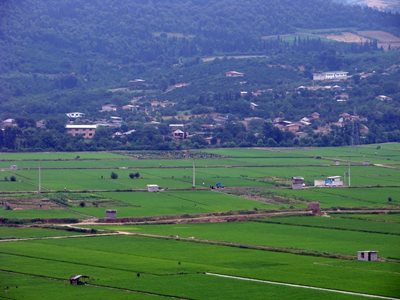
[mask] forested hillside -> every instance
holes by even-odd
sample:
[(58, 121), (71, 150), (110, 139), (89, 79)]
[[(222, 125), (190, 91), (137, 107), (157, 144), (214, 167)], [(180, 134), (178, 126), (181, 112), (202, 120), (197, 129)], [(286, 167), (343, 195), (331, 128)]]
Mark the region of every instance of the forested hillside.
[[(63, 125), (68, 121), (64, 113), (79, 110), (87, 115), (86, 123), (105, 123), (110, 116), (99, 112), (103, 104), (112, 103), (120, 107), (139, 99), (134, 112), (119, 111), (116, 115), (123, 118), (123, 128), (141, 131), (148, 122), (161, 122), (160, 128), (182, 115), (224, 114), (231, 122), (243, 122), (243, 118), (261, 118), (265, 121), (279, 116), (296, 120), (318, 110), (325, 118), (313, 127), (335, 121), (340, 113), (362, 112), (370, 121), (369, 127), (376, 128), (364, 142), (375, 142), (377, 136), (385, 138), (381, 141), (395, 140), (400, 134), (395, 132), (397, 123), (385, 124), (386, 115), (395, 121), (400, 114), (398, 106), (399, 53), (377, 39), (363, 37), (363, 32), (400, 35), (400, 15), (381, 12), (366, 7), (350, 6), (327, 0), (219, 0), (126, 1), (106, 0), (31, 0), (11, 1), (0, 1), (0, 119), (16, 118), (19, 127), (31, 130), (19, 140), (41, 140), (36, 136), (44, 133), (61, 140), (65, 134)], [(350, 86), (342, 87), (342, 93), (349, 94), (350, 100), (340, 106), (330, 100), (340, 96), (339, 91), (319, 91), (315, 94), (295, 92), (298, 85), (309, 85), (314, 71), (346, 70), (354, 76)], [(270, 137), (267, 128), (262, 139), (257, 138), (258, 132), (250, 132), (246, 138), (232, 134), (220, 139), (223, 143), (265, 144)], [(16, 142), (23, 131), (12, 133), (8, 149), (40, 147), (52, 150), (58, 142), (47, 143)], [(132, 139), (136, 145), (157, 146), (161, 137), (169, 130), (158, 130), (153, 133), (158, 137), (150, 142), (141, 136)], [(362, 42), (358, 43), (334, 42), (329, 36), (339, 36), (340, 42), (342, 32), (350, 36), (356, 34)], [(231, 70), (243, 71), (246, 77), (241, 80), (226, 79), (224, 73)], [(351, 143), (348, 132), (340, 132), (336, 144)], [(35, 120), (48, 120), (47, 130), (32, 128)], [(294, 138), (290, 134), (285, 137), (275, 137), (274, 141), (283, 145)], [(139, 78), (146, 83), (142, 86), (134, 88), (129, 82)], [(374, 98), (383, 94), (394, 101), (376, 102)], [(173, 103), (155, 108), (154, 99)], [(197, 124), (211, 122), (200, 117), (193, 129), (199, 131)], [(367, 80), (359, 82), (363, 73), (372, 74)], [(113, 134), (118, 129), (107, 129), (104, 137)], [(85, 142), (78, 146), (85, 150)], [(372, 112), (368, 107), (378, 107)], [(114, 143), (119, 147), (126, 147), (122, 144)], [(313, 144), (313, 138), (306, 143)], [(176, 147), (170, 143), (167, 148)]]
[[(394, 28), (400, 24), (397, 16), (379, 13), (370, 9), (363, 9), (356, 7), (348, 7), (325, 0), (259, 0), (237, 1), (232, 0), (214, 1), (185, 1), (179, 0), (167, 1), (120, 1), (110, 0), (74, 1), (24, 0), (22, 1), (2, 1), (0, 10), (1, 66), (1, 73), (14, 71), (41, 73), (73, 72), (83, 75), (89, 74), (96, 77), (103, 67), (107, 71), (139, 63), (156, 62), (166, 64), (173, 62), (178, 58), (212, 54), (216, 52), (248, 52), (259, 51), (264, 48), (259, 38), (266, 35), (290, 33), (300, 28), (337, 28), (342, 27), (373, 28), (377, 29), (390, 27)], [(74, 83), (65, 83), (66, 87)]]

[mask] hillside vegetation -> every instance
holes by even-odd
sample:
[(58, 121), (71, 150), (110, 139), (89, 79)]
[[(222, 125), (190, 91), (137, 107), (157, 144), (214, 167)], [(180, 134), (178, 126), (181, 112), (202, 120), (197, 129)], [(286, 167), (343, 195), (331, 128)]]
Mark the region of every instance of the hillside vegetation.
[[(156, 148), (169, 149), (206, 146), (203, 137), (195, 137), (193, 142), (182, 145), (171, 142), (167, 124), (184, 120), (190, 133), (205, 132), (198, 127), (202, 124), (218, 125), (217, 119), (224, 119), (228, 123), (206, 135), (226, 146), (282, 145), (344, 145), (353, 143), (350, 135), (359, 135), (351, 124), (342, 130), (329, 129), (332, 135), (322, 140), (317, 133), (334, 123), (342, 113), (361, 115), (365, 121), (362, 140), (354, 143), (398, 141), (400, 57), (397, 50), (383, 51), (378, 40), (364, 37), (362, 44), (329, 41), (326, 36), (346, 32), (383, 31), (397, 35), (400, 31), (400, 17), (395, 14), (380, 12), (366, 7), (348, 6), (332, 1), (281, 0), (213, 1), (178, 0), (166, 1), (62, 0), (23, 0), (18, 2), (4, 1), (0, 2), (0, 120), (15, 118), (18, 128), (0, 134), (0, 147), (9, 150), (67, 149), (72, 150), (116, 148)], [(110, 140), (110, 136), (120, 129), (103, 130), (96, 135), (96, 144), (89, 145), (77, 139), (65, 137), (66, 113), (74, 111), (86, 113), (86, 123), (104, 123), (109, 121), (110, 114), (99, 113), (102, 104), (113, 103), (120, 108), (114, 115), (123, 118), (122, 131), (137, 130), (127, 141)], [(297, 92), (298, 86), (310, 86), (313, 72), (339, 70), (349, 71), (350, 79), (340, 89)], [(322, 118), (297, 140), (290, 134), (283, 134), (261, 123), (281, 117), (294, 122), (308, 116), (317, 111)], [(247, 76), (243, 79), (226, 78), (225, 73), (231, 70), (241, 71)], [(258, 124), (245, 128), (241, 122), (254, 117), (261, 118)], [(121, 111), (123, 106), (137, 100), (134, 105), (140, 106), (136, 112)], [(145, 80), (145, 85), (134, 89), (128, 82), (138, 78)], [(45, 129), (36, 129), (34, 123), (43, 119), (47, 124)], [(161, 122), (158, 128), (143, 128), (149, 122)], [(151, 102), (155, 99), (166, 104), (155, 108)], [(390, 101), (376, 101), (376, 96), (387, 96)], [(337, 104), (343, 95), (349, 99)], [(251, 103), (255, 103), (258, 109), (251, 109)]]

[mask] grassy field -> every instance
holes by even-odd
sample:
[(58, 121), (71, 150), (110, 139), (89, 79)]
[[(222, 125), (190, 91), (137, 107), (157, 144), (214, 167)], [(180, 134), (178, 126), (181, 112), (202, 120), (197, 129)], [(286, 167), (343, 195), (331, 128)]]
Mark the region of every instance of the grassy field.
[[(278, 209), (289, 205), (263, 203), (228, 194), (205, 190), (195, 192), (189, 191), (153, 193), (143, 192), (107, 192), (95, 194), (72, 194), (64, 193), (61, 198), (69, 205), (58, 209), (26, 209), (4, 210), (0, 210), (0, 217), (13, 218), (78, 218), (95, 216), (96, 217), (105, 217), (105, 209), (117, 209), (118, 213), (118, 217), (141, 216), (175, 215), (233, 211), (263, 209)], [(43, 194), (44, 198), (52, 198), (55, 194)], [(85, 203), (84, 207), (80, 206), (81, 202)]]
[(0, 227), (0, 239), (9, 239), (26, 238), (41, 237), (64, 236), (81, 235), (77, 232), (71, 232), (63, 230), (50, 229), (40, 228), (35, 228), (15, 227)]
[[(300, 190), (268, 190), (266, 195), (273, 194), (289, 198), (293, 198), (306, 201), (316, 201), (320, 202), (321, 206), (325, 208), (336, 207), (398, 207), (400, 203), (400, 189), (396, 187), (397, 188), (362, 188), (340, 189), (324, 189), (324, 188)], [(389, 197), (393, 200), (388, 201)]]
[[(193, 237), (201, 239), (240, 243), (241, 244), (270, 246), (274, 247), (299, 249), (324, 253), (350, 255), (355, 256), (358, 250), (369, 249), (373, 249), (379, 251), (380, 256), (395, 258), (400, 260), (400, 232), (399, 228), (391, 235), (379, 233), (369, 233), (356, 230), (358, 229), (348, 230), (352, 226), (345, 226), (341, 223), (342, 227), (328, 228), (328, 226), (321, 228), (324, 222), (318, 223), (321, 227), (309, 227), (301, 226), (290, 218), (284, 218), (290, 222), (282, 224), (270, 223), (269, 222), (279, 222), (280, 218), (267, 219), (265, 222), (249, 222), (229, 223), (207, 224), (186, 224), (131, 226), (127, 225), (123, 226), (101, 226), (95, 228), (103, 228), (107, 229), (156, 234), (167, 236)], [(305, 222), (309, 222), (310, 217), (303, 217)], [(373, 231), (373, 224), (368, 224), (371, 231)]]
[[(400, 214), (389, 214), (391, 215), (378, 214), (374, 215), (370, 214), (356, 214), (352, 215), (340, 214), (332, 214), (327, 217), (286, 217), (280, 217), (265, 219), (265, 222), (281, 224), (285, 224), (302, 226), (333, 229), (342, 229), (346, 230), (366, 232), (383, 233), (400, 235)], [(391, 221), (386, 220), (383, 223), (381, 219), (386, 217), (390, 217)]]
[[(147, 238), (118, 236), (114, 237), (90, 238), (80, 241), (73, 239), (11, 243), (0, 244), (0, 257), (3, 262), (2, 269), (67, 279), (71, 274), (82, 273), (91, 276), (93, 283), (123, 288), (133, 288), (182, 297), (211, 299), (210, 298), (228, 299), (232, 296), (231, 287), (240, 283), (234, 280), (227, 280), (225, 286), (220, 286), (221, 290), (205, 289), (206, 286), (218, 286), (214, 278), (202, 273), (207, 272), (286, 282), (330, 288), (339, 288), (345, 290), (392, 296), (398, 295), (399, 289), (395, 283), (398, 279), (399, 265), (394, 263), (376, 264), (296, 255), (198, 244), (176, 241), (170, 241)], [(260, 298), (264, 289), (269, 289), (268, 285), (258, 284), (254, 298)], [(248, 290), (242, 288), (240, 294), (233, 298), (253, 298)], [(285, 289), (286, 295), (290, 295), (290, 289)], [(322, 297), (317, 293), (310, 298)], [(138, 280), (137, 273), (143, 274)]]
[[(11, 153), (0, 152), (0, 299), (51, 299), (359, 299), (363, 297), (300, 287), (309, 286), (392, 297), (400, 297), (400, 213), (351, 213), (345, 209), (383, 209), (400, 210), (400, 143), (333, 148), (307, 148), (211, 149), (189, 151), (196, 164), (196, 189), (192, 189), (193, 161), (185, 152), (139, 152)], [(302, 216), (260, 218), (243, 222), (184, 224), (145, 225), (96, 224), (96, 218), (104, 218), (106, 209), (116, 209), (118, 217), (174, 216), (188, 220), (190, 214), (214, 213), (259, 212), (263, 210), (282, 210), (305, 209), (310, 201), (318, 201), (323, 209), (336, 209), (328, 217)], [(87, 236), (71, 231), (29, 227), (30, 219), (61, 219), (60, 223), (85, 221), (74, 226), (105, 229), (133, 233), (108, 236)], [(351, 162), (351, 188), (309, 188), (301, 190), (290, 190), (291, 176), (302, 176), (310, 187), (314, 180), (336, 175), (344, 176)], [(360, 262), (351, 258), (360, 250), (377, 250), (382, 260), (377, 262)], [(212, 276), (206, 273), (211, 273), (300, 285), (296, 287)], [(90, 276), (88, 286), (70, 286), (67, 278), (78, 273)], [(164, 191), (157, 193), (146, 193), (146, 184), (158, 184)], [(25, 227), (7, 227), (1, 223), (14, 221), (24, 223)], [(284, 252), (250, 249), (258, 246), (273, 247)], [(129, 179), (131, 172), (140, 172), (140, 179)], [(210, 190), (219, 181), (226, 189)], [(197, 243), (196, 239), (209, 240), (216, 244)], [(167, 238), (132, 235), (136, 234), (160, 235)], [(37, 193), (41, 166), (41, 193)], [(118, 179), (110, 179), (111, 172), (118, 173)], [(232, 243), (243, 247), (223, 245), (219, 242)], [(10, 165), (18, 165), (18, 170), (9, 170)], [(188, 241), (178, 240), (175, 236), (186, 237)], [(34, 238), (25, 241), (17, 238)]]

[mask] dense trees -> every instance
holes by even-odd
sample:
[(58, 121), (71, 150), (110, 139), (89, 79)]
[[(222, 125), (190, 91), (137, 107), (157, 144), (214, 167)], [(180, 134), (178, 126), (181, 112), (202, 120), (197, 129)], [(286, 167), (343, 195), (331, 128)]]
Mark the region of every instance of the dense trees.
[[(314, 111), (319, 111), (324, 117), (321, 123), (335, 121), (340, 113), (357, 109), (358, 113), (368, 118), (370, 132), (363, 142), (399, 140), (400, 116), (396, 101), (385, 103), (374, 101), (375, 95), (386, 94), (397, 100), (400, 76), (398, 70), (383, 76), (372, 76), (366, 79), (354, 75), (348, 106), (339, 105), (332, 100), (335, 94), (323, 93), (293, 92), (297, 86), (309, 83), (312, 72), (342, 68), (356, 73), (361, 70), (384, 69), (388, 63), (397, 64), (399, 59), (381, 52), (375, 41), (359, 45), (326, 42), (320, 38), (283, 36), (303, 28), (353, 27), (359, 29), (383, 29), (399, 33), (398, 16), (358, 7), (349, 7), (327, 0), (257, 0), (241, 1), (229, 0), (213, 1), (151, 0), (147, 1), (81, 0), (23, 0), (16, 2), (0, 1), (0, 119), (15, 118), (18, 127), (8, 127), (0, 133), (0, 148), (8, 151), (31, 150), (174, 149), (208, 146), (203, 135), (196, 135), (182, 142), (173, 141), (167, 124), (163, 123), (156, 127), (143, 124), (180, 112), (209, 115), (216, 112), (230, 117), (228, 122), (214, 131), (211, 145), (233, 146), (338, 145), (351, 143), (348, 129), (333, 130), (328, 137), (317, 136), (308, 128), (308, 138), (297, 138), (272, 126), (269, 121), (279, 115), (292, 120), (298, 120)], [(128, 103), (135, 96), (144, 96), (143, 101), (146, 111), (152, 110), (148, 99), (161, 98), (177, 102), (178, 106), (161, 108), (151, 117), (143, 113), (119, 112), (125, 123), (120, 131), (134, 128), (137, 132), (120, 138), (110, 138), (116, 129), (100, 128), (92, 141), (66, 135), (64, 128), (66, 111), (82, 111), (96, 120), (108, 117), (99, 113), (100, 105), (106, 101), (122, 105)], [(264, 59), (234, 60), (218, 59), (210, 63), (203, 63), (201, 57), (220, 54), (262, 54)], [(126, 85), (133, 78), (146, 78), (147, 90), (124, 93), (111, 92), (107, 89)], [(229, 80), (222, 75), (229, 69), (237, 69), (246, 73), (244, 80)], [(240, 121), (248, 117), (259, 117), (265, 120), (247, 127)], [(212, 122), (212, 117), (194, 121), (190, 130), (199, 132), (202, 122)], [(181, 82), (189, 82), (191, 86), (167, 92), (169, 86)], [(34, 122), (43, 118), (47, 120), (45, 129), (36, 128)], [(256, 98), (250, 91), (269, 90)], [(254, 111), (248, 104), (255, 100), (259, 107)], [(245, 97), (241, 91), (249, 91)]]

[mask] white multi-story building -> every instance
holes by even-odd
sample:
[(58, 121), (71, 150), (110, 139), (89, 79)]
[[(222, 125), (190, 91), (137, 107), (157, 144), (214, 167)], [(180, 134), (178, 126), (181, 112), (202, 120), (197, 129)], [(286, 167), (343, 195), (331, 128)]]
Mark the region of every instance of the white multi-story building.
[(73, 136), (77, 136), (79, 135), (83, 136), (83, 138), (87, 139), (91, 139), (94, 137), (97, 127), (97, 125), (81, 125), (69, 124), (65, 126), (67, 133)]
[(333, 72), (328, 72), (314, 73), (313, 76), (313, 80), (318, 81), (340, 80), (344, 80), (348, 79), (348, 72), (342, 71), (331, 71)]

